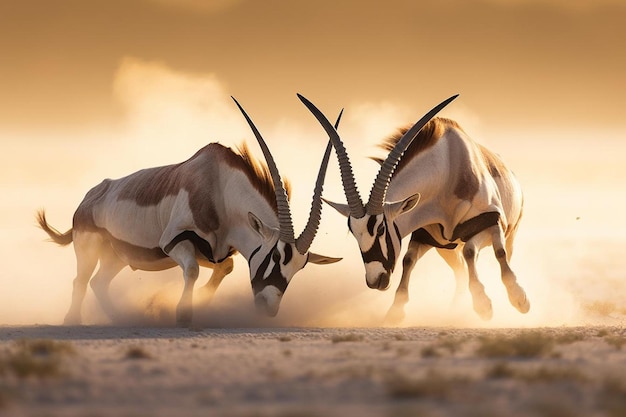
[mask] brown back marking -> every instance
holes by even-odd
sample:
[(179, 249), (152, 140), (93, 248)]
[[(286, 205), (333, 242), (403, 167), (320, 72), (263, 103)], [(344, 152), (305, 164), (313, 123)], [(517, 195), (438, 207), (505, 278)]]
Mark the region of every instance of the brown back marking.
[[(141, 175), (143, 180), (130, 182), (120, 193), (120, 198), (134, 200), (140, 205), (154, 205), (159, 203), (165, 196), (177, 194), (181, 188), (186, 190), (193, 194), (202, 195), (202, 187), (207, 184), (206, 179), (202, 176), (211, 175), (211, 167), (202, 167), (194, 171), (187, 170), (184, 175), (178, 174), (182, 169), (204, 155), (208, 155), (212, 158), (223, 162), (234, 168), (243, 172), (255, 188), (267, 201), (273, 209), (277, 211), (274, 187), (268, 167), (252, 157), (245, 142), (237, 148), (237, 152), (218, 143), (212, 143), (202, 148), (188, 160), (179, 164), (147, 169), (138, 172), (134, 175)], [(288, 182), (285, 186), (289, 196), (291, 191)]]
[[(220, 174), (215, 170), (216, 166), (207, 161), (220, 161), (244, 173), (254, 187), (277, 213), (277, 207), (273, 182), (268, 167), (252, 157), (245, 143), (238, 148), (238, 152), (217, 143), (211, 143), (202, 148), (186, 161), (177, 164), (145, 169), (132, 174), (120, 190), (118, 199), (135, 201), (140, 206), (156, 205), (165, 197), (175, 195), (183, 188), (189, 192), (189, 203), (197, 226), (204, 231), (216, 230), (219, 226), (219, 218), (211, 196), (215, 194), (216, 176)], [(74, 215), (74, 226), (82, 229), (95, 227), (92, 210), (106, 195), (114, 181), (107, 179), (89, 191)], [(290, 184), (286, 182), (285, 187), (289, 197), (291, 192)], [(202, 163), (204, 158), (208, 163)]]
[[(435, 144), (444, 134), (449, 128), (456, 128), (462, 130), (458, 123), (450, 119), (439, 117), (435, 117), (428, 122), (421, 130), (404, 153), (397, 166), (392, 176), (393, 177), (405, 167), (406, 167), (411, 160), (422, 152)], [(396, 133), (385, 139), (378, 147), (390, 152), (402, 137), (413, 125), (408, 125), (401, 128), (397, 129)], [(384, 158), (373, 157), (372, 159), (382, 165)]]

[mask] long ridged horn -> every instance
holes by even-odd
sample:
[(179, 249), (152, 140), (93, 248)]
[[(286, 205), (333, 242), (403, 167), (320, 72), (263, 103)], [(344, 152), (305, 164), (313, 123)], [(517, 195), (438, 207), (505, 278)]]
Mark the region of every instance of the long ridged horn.
[(397, 143), (395, 147), (391, 150), (386, 159), (381, 166), (372, 188), (366, 208), (367, 214), (373, 215), (377, 215), (383, 212), (386, 193), (393, 173), (402, 156), (422, 128), (440, 111), (451, 102), (458, 97), (458, 93), (437, 105), (425, 115), (409, 129)]
[(261, 148), (265, 158), (274, 184), (277, 206), (279, 225), (279, 239), (288, 243), (294, 243), (295, 241), (293, 224), (288, 200), (287, 193), (284, 187), (273, 157), (270, 151), (260, 133), (248, 115), (236, 99), (231, 96), (248, 123), (254, 134)]
[[(304, 229), (301, 234), (296, 240), (295, 246), (300, 254), (305, 254), (309, 249), (315, 237), (321, 220), (322, 202), (321, 197), (323, 190), (323, 186), (330, 156), (332, 148), (332, 141), (329, 140), (320, 167), (314, 190), (312, 203), (308, 221)], [(343, 112), (343, 108), (338, 117), (334, 127), (337, 129), (339, 125)]]
[(355, 218), (362, 218), (366, 212), (357, 188), (350, 161), (346, 150), (336, 130), (321, 111), (307, 99), (298, 93), (299, 98), (312, 113), (320, 123), (329, 136), (335, 149), (339, 163), (344, 191), (350, 210), (350, 215)]

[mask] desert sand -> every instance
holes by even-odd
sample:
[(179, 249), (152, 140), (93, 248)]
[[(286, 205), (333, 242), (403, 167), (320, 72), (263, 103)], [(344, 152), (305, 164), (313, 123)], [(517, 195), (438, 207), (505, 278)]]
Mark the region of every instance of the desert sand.
[(0, 414), (6, 416), (372, 416), (626, 416), (626, 331), (623, 326), (558, 327), (529, 329), (457, 329), (444, 327), (362, 328), (198, 328), (192, 329), (90, 325), (73, 327), (53, 326), (5, 326), (0, 329)]

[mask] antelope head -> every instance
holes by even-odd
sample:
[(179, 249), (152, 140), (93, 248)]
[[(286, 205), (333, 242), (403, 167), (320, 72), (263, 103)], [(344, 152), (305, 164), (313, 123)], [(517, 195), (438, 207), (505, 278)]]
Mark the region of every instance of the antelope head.
[[(320, 166), (313, 195), (313, 199), (307, 224), (299, 237), (295, 237), (291, 213), (287, 194), (273, 157), (269, 149), (257, 128), (240, 104), (232, 97), (251, 128), (261, 148), (273, 181), (275, 193), (279, 226), (278, 230), (265, 224), (252, 211), (248, 214), (250, 225), (260, 236), (262, 244), (253, 251), (248, 260), (250, 270), (251, 282), (256, 305), (258, 310), (273, 316), (277, 314), (282, 297), (292, 277), (308, 263), (321, 264), (328, 264), (336, 262), (342, 259), (317, 254), (309, 251), (320, 223), (322, 205), (321, 196), (332, 145), (329, 140)], [(333, 128), (337, 129), (341, 116), (341, 112)]]
[(372, 187), (368, 202), (364, 205), (357, 188), (350, 161), (345, 147), (336, 130), (320, 110), (304, 97), (298, 94), (300, 99), (315, 116), (329, 136), (337, 154), (347, 205), (324, 200), (347, 218), (349, 230), (357, 240), (365, 267), (367, 284), (370, 288), (385, 290), (389, 287), (390, 279), (400, 252), (401, 236), (395, 221), (400, 215), (413, 209), (419, 201), (419, 193), (397, 202), (386, 202), (385, 197), (394, 171), (403, 154), (422, 128), (431, 119), (441, 110), (459, 95), (454, 95), (436, 106), (412, 126), (397, 143), (382, 164)]

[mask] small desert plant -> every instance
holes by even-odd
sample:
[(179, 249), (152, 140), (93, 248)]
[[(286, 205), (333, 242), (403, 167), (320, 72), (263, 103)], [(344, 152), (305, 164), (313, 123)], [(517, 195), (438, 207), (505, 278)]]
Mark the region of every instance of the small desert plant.
[(523, 369), (512, 367), (507, 362), (499, 362), (486, 372), (486, 376), (495, 379), (514, 379), (529, 382), (542, 382), (565, 381), (575, 381), (584, 382), (588, 380), (578, 369), (572, 368), (563, 368), (547, 367), (543, 366), (535, 369)]
[(519, 372), (518, 378), (528, 382), (542, 382), (565, 381), (573, 382), (571, 381), (586, 382), (587, 378), (576, 368), (560, 368), (546, 367), (542, 366), (542, 367), (532, 370), (523, 371)]
[(279, 342), (288, 342), (293, 340), (291, 336), (286, 335), (282, 335), (277, 338)]
[(424, 358), (436, 358), (441, 356), (441, 355), (435, 346), (431, 345), (429, 345), (422, 348), (421, 352), (421, 356)]
[(555, 337), (555, 340), (557, 344), (570, 344), (575, 342), (585, 340), (585, 336), (581, 333), (571, 332), (570, 333), (566, 333), (559, 335)]
[(152, 357), (153, 356), (142, 347), (138, 346), (133, 346), (128, 348), (125, 354), (125, 358), (128, 359), (151, 359)]
[(334, 335), (333, 335), (331, 339), (332, 343), (350, 342), (354, 342), (361, 341), (365, 338), (361, 335), (353, 333), (346, 333), (348, 334)]
[(598, 331), (596, 335), (598, 337), (603, 337), (608, 335), (609, 333), (610, 332), (606, 329), (605, 328), (598, 330)]
[(466, 385), (469, 379), (458, 376), (447, 376), (432, 370), (430, 370), (425, 377), (415, 379), (402, 375), (390, 375), (385, 380), (385, 387), (390, 397), (396, 399), (427, 398), (444, 399), (448, 397), (453, 389), (460, 385)]
[(516, 374), (516, 370), (509, 365), (505, 362), (498, 362), (489, 369), (486, 374), (487, 378), (497, 379), (501, 379), (514, 378)]
[(608, 336), (604, 338), (605, 342), (619, 350), (621, 350), (622, 346), (626, 343), (626, 337), (622, 336)]
[(554, 343), (554, 338), (539, 331), (525, 331), (512, 336), (499, 335), (491, 336), (484, 336), (479, 338), (480, 345), (475, 352), (480, 356), (489, 358), (494, 357), (516, 357), (529, 358), (542, 356), (547, 354), (552, 350)]
[(10, 373), (20, 378), (34, 377), (43, 378), (58, 376), (61, 374), (61, 368), (63, 356), (75, 353), (74, 349), (70, 343), (50, 340), (37, 340), (23, 339), (16, 341), (12, 347), (5, 352), (0, 358), (0, 374)]

